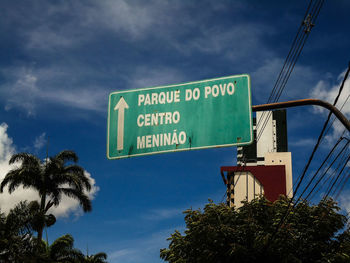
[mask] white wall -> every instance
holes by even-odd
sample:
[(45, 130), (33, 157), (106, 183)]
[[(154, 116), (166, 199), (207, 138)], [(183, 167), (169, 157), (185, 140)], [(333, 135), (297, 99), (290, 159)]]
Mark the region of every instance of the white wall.
[[(276, 125), (272, 118), (272, 112), (265, 112), (264, 116), (263, 112), (257, 112), (256, 114), (257, 138), (260, 138), (257, 142), (257, 157), (264, 157), (266, 152), (267, 153), (272, 152), (276, 152)], [(269, 117), (267, 122), (265, 128), (264, 127), (264, 123), (268, 116), (271, 116)], [(262, 133), (261, 134), (262, 127), (263, 128), (264, 128)], [(260, 122), (260, 120), (263, 116), (263, 118)]]
[(234, 177), (234, 204), (236, 208), (238, 208), (242, 206), (242, 201), (246, 200), (250, 201), (257, 197), (259, 195), (264, 193), (263, 187), (260, 183), (250, 172), (244, 171), (242, 172), (235, 172)]

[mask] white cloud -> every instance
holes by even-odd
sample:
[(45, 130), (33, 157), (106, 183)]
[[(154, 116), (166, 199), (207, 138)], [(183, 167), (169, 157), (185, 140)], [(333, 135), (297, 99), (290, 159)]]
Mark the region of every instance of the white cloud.
[(168, 229), (153, 233), (143, 238), (138, 238), (127, 240), (123, 240), (123, 243), (116, 246), (121, 248), (112, 251), (108, 253), (108, 261), (112, 263), (116, 263), (147, 262), (148, 258), (150, 261), (159, 255), (159, 249), (167, 247), (168, 243), (167, 239), (176, 229), (180, 231), (184, 231), (184, 226), (179, 226), (172, 229)]
[[(24, 5), (22, 8), (28, 8), (25, 10), (21, 10), (21, 8), (16, 8), (16, 11), (12, 10), (12, 17), (9, 17), (9, 20), (14, 19), (18, 22), (22, 22), (23, 26), (18, 29), (20, 34), (27, 40), (24, 42), (25, 47), (31, 51), (50, 51), (57, 52), (58, 49), (68, 49), (76, 46), (89, 37), (82, 32), (89, 32), (86, 30), (82, 30), (80, 19), (81, 19), (81, 14), (84, 10), (78, 1), (70, 2), (52, 3), (45, 1), (38, 1), (36, 5), (32, 3), (29, 7)], [(21, 18), (18, 17), (20, 12)], [(59, 18), (63, 16), (63, 20)]]
[[(12, 155), (16, 153), (15, 147), (11, 138), (9, 137), (7, 132), (8, 126), (5, 122), (0, 125), (0, 182), (4, 178), (9, 171), (14, 168), (14, 165), (9, 165), (9, 161)], [(11, 194), (8, 193), (7, 187), (5, 187), (4, 192), (0, 194), (0, 204), (1, 212), (6, 212), (6, 213), (18, 203), (23, 200), (33, 201), (34, 200), (40, 200), (37, 192), (31, 189), (23, 189), (23, 187), (19, 187)], [(73, 213), (77, 216), (81, 215), (82, 211), (77, 201), (67, 197), (63, 197), (61, 202), (59, 206), (51, 209), (51, 211), (55, 216), (60, 217), (66, 217)], [(92, 187), (91, 191), (87, 193), (91, 199), (94, 199), (99, 189), (95, 181), (91, 176), (91, 174), (85, 171), (85, 174), (89, 179), (91, 183)]]
[(110, 260), (114, 260), (114, 262), (124, 262), (123, 259), (124, 258), (129, 258), (130, 260), (130, 256), (134, 255), (138, 252), (137, 251), (136, 249), (122, 249), (111, 252), (108, 256), (109, 261)]
[(4, 168), (0, 170), (0, 171), (2, 175), (4, 171), (9, 171), (7, 170), (11, 167), (8, 165), (8, 161), (15, 152), (15, 150), (12, 144), (14, 144), (13, 143), (12, 139), (8, 137), (7, 131), (8, 125), (5, 123), (1, 123), (0, 126), (0, 160), (1, 164), (0, 168)]
[(223, 56), (235, 61), (241, 61), (245, 58), (255, 56), (255, 59), (259, 59), (262, 57), (270, 57), (272, 54), (271, 50), (266, 49), (261, 40), (264, 35), (272, 30), (266, 26), (255, 24), (243, 23), (230, 26), (230, 28), (219, 28), (216, 26), (210, 26), (204, 25), (196, 30), (200, 31), (188, 40), (188, 42), (178, 41), (174, 41), (178, 48), (184, 52), (200, 51), (206, 53), (218, 54), (219, 56)]
[[(138, 41), (149, 37), (164, 40), (170, 45), (183, 52), (197, 49), (203, 52), (218, 53), (224, 48), (229, 48), (231, 54), (242, 56), (251, 50), (259, 47), (260, 53), (267, 53), (260, 46), (259, 36), (273, 32), (271, 28), (262, 30), (261, 24), (239, 24), (224, 30), (211, 26), (210, 20), (213, 13), (209, 10), (220, 11), (225, 11), (225, 5), (208, 1), (203, 1), (199, 3), (166, 1), (158, 0), (142, 1), (115, 0), (62, 2), (52, 3), (39, 0), (36, 5), (11, 9), (5, 20), (20, 23), (24, 26), (18, 28), (19, 34), (26, 38), (25, 45), (30, 51), (50, 51), (57, 52), (57, 49), (71, 49), (85, 42), (95, 39), (98, 34), (106, 32), (110, 35), (116, 35), (126, 41)], [(243, 3), (230, 3), (235, 5), (233, 17), (246, 7)], [(189, 33), (193, 36), (193, 32), (197, 32), (189, 41), (185, 41)], [(201, 12), (190, 12), (194, 9), (202, 9)]]
[(34, 148), (36, 152), (38, 151), (45, 145), (46, 141), (46, 134), (44, 131), (42, 134), (35, 138), (34, 143)]
[[(83, 212), (79, 205), (79, 203), (77, 200), (70, 198), (66, 196), (63, 196), (60, 204), (58, 207), (54, 207), (49, 210), (51, 212), (56, 216), (61, 217), (67, 217), (72, 213), (76, 216), (81, 216)], [(85, 171), (85, 174), (88, 178), (92, 186), (92, 188), (90, 192), (85, 192), (89, 197), (92, 201), (94, 199), (96, 195), (99, 190), (99, 188), (96, 184), (95, 179), (91, 177), (91, 174)]]
[[(284, 61), (282, 58), (278, 58), (277, 56), (273, 56), (272, 58), (266, 59), (263, 62), (252, 74), (252, 92), (256, 99), (260, 102), (266, 103), (273, 89), (279, 73), (282, 68)], [(306, 99), (310, 95), (306, 92), (311, 87), (315, 85), (315, 79), (319, 79), (319, 73), (314, 70), (310, 67), (299, 64), (297, 64), (294, 69), (288, 81), (283, 92), (279, 101), (283, 101), (299, 99)], [(282, 82), (284, 78), (279, 82), (277, 87), (281, 87)]]
[(316, 141), (315, 139), (307, 138), (302, 138), (298, 139), (290, 140), (289, 145), (293, 147), (309, 147), (315, 145)]
[[(5, 109), (8, 111), (14, 109), (20, 109), (26, 112), (28, 116), (34, 116), (45, 106), (45, 113), (55, 107), (70, 107), (75, 109), (100, 113), (105, 113), (108, 99), (108, 94), (111, 90), (105, 86), (96, 86), (89, 83), (85, 83), (85, 79), (93, 76), (98, 79), (105, 76), (97, 70), (93, 70), (80, 65), (69, 67), (65, 67), (58, 64), (44, 68), (38, 68), (34, 66), (18, 67), (10, 68), (2, 70), (7, 79), (7, 83), (1, 86), (0, 92), (3, 96), (5, 100)], [(127, 83), (127, 87), (134, 89), (178, 83), (185, 81), (185, 77), (180, 71), (166, 67), (149, 67), (139, 66), (124, 77)]]
[(184, 80), (185, 76), (178, 71), (174, 69), (165, 67), (159, 68), (139, 67), (134, 70), (134, 72), (128, 80), (129, 87), (133, 89), (150, 87), (180, 83)]
[[(186, 70), (198, 53), (205, 55), (215, 55), (218, 61), (227, 59), (230, 67), (238, 73), (250, 72), (252, 76), (253, 95), (261, 102), (268, 96), (283, 62), (274, 50), (267, 46), (268, 39), (275, 34), (274, 28), (266, 23), (238, 22), (225, 27), (211, 22), (213, 11), (226, 12), (223, 4), (210, 1), (194, 2), (181, 2), (153, 0), (147, 2), (119, 0), (60, 2), (54, 3), (40, 0), (28, 7), (10, 8), (9, 12), (5, 12), (8, 24), (15, 21), (20, 24), (16, 32), (26, 40), (22, 42), (26, 47), (24, 53), (40, 60), (37, 66), (33, 65), (17, 66), (2, 72), (7, 83), (1, 86), (1, 94), (5, 101), (6, 110), (19, 108), (26, 111), (28, 115), (35, 115), (44, 104), (49, 111), (52, 105), (105, 113), (107, 97), (112, 87), (101, 87), (91, 84), (91, 80), (112, 79), (118, 89), (122, 89), (118, 80), (124, 85), (125, 78), (130, 84), (124, 88), (139, 88), (167, 84), (172, 84), (194, 79)], [(126, 42), (137, 41), (137, 45), (146, 47), (141, 49), (142, 53), (154, 53), (157, 61), (143, 62), (132, 67), (123, 58), (112, 65), (110, 71), (100, 71), (91, 56), (85, 65), (79, 63), (86, 48), (96, 48), (105, 40), (112, 44), (116, 49), (109, 49), (113, 52)], [(288, 98), (300, 97), (303, 91), (309, 87), (316, 74), (311, 68), (299, 65), (295, 69), (288, 85)], [(176, 69), (157, 53), (157, 46), (161, 47), (161, 55), (167, 48), (172, 56), (178, 54), (185, 57), (182, 65)], [(212, 64), (217, 61), (206, 60), (196, 71), (203, 75), (213, 74)], [(246, 3), (230, 3), (234, 6), (232, 16), (238, 16), (247, 11)], [(93, 50), (91, 54), (98, 55), (100, 51)], [(54, 65), (46, 64), (54, 59)], [(40, 59), (45, 57), (43, 67)], [(201, 8), (201, 12), (192, 12)], [(190, 61), (185, 61), (188, 54)], [(51, 52), (46, 59), (47, 52)], [(240, 72), (244, 68), (245, 72)]]
[(341, 195), (339, 197), (339, 204), (341, 208), (347, 211), (347, 213), (350, 213), (350, 192), (348, 189), (347, 191), (343, 191)]
[(108, 0), (106, 1), (101, 1), (95, 2), (97, 6), (90, 7), (85, 10), (86, 22), (90, 22), (92, 24), (97, 23), (114, 31), (119, 32), (121, 31), (126, 33), (132, 37), (139, 37), (145, 33), (145, 31), (151, 27), (159, 17), (159, 14), (157, 14), (157, 9), (152, 2), (142, 3), (143, 2), (134, 3), (130, 1), (122, 0), (115, 1), (113, 0)]
[[(32, 8), (32, 13), (40, 12), (40, 18), (36, 19), (29, 18), (30, 23), (21, 33), (27, 39), (26, 46), (29, 50), (54, 51), (58, 49), (70, 49), (75, 47), (80, 44), (95, 38), (97, 34), (103, 31), (109, 31), (113, 34), (118, 34), (125, 37), (128, 41), (145, 36), (163, 14), (164, 9), (160, 10), (163, 6), (162, 2), (156, 1), (152, 1), (145, 3), (141, 1), (111, 0), (103, 1), (82, 1), (51, 3), (44, 1), (38, 1), (44, 7), (39, 10)], [(44, 13), (40, 10), (48, 10)], [(65, 18), (59, 21), (60, 17)], [(68, 15), (74, 13), (74, 16)], [(57, 25), (58, 20), (60, 24)]]
[[(330, 81), (324, 79), (319, 81), (316, 86), (312, 89), (311, 93), (311, 97), (319, 99), (324, 100), (332, 104), (333, 104), (334, 101), (338, 93), (340, 86), (343, 81), (344, 76), (346, 71), (342, 71), (344, 72), (340, 73), (337, 79), (337, 83), (332, 85), (328, 82)], [(346, 114), (350, 114), (350, 104), (346, 103), (343, 107), (343, 105), (344, 104), (347, 97), (350, 92), (350, 83), (349, 78), (348, 78), (344, 85), (344, 87), (341, 95), (336, 105), (339, 109), (342, 107), (342, 112)], [(322, 109), (322, 111), (326, 111), (324, 110)]]
[(152, 221), (156, 220), (158, 221), (172, 218), (176, 217), (183, 216), (183, 211), (186, 209), (172, 208), (164, 208), (162, 209), (154, 209), (143, 215), (142, 217), (147, 220), (152, 220)]
[(63, 48), (71, 48), (77, 44), (81, 41), (75, 34), (71, 34), (68, 32), (62, 32), (51, 29), (47, 24), (43, 24), (32, 30), (24, 32), (27, 37), (28, 41), (25, 46), (29, 49), (32, 49), (44, 51), (50, 51), (58, 47)]
[[(7, 131), (8, 127), (6, 123), (2, 123), (0, 126), (0, 177), (1, 181), (5, 177), (6, 173), (15, 167), (13, 165), (9, 165), (9, 161), (12, 155), (16, 153), (13, 143), (12, 139), (8, 136)], [(38, 200), (38, 196), (36, 192), (32, 190), (20, 187), (10, 195), (7, 190), (7, 188), (5, 188), (3, 193), (0, 194), (0, 207), (2, 212), (8, 212), (12, 208), (18, 203), (23, 200), (28, 200), (30, 201), (34, 200)]]
[[(7, 83), (3, 85), (2, 93), (6, 99), (5, 110), (18, 109), (23, 109), (30, 116), (35, 115), (39, 108), (46, 104), (50, 104), (49, 111), (52, 106), (66, 106), (83, 110), (88, 110), (98, 112), (104, 112), (106, 99), (108, 96), (108, 90), (103, 88), (92, 85), (75, 84), (74, 82), (66, 82), (76, 79), (78, 75), (82, 80), (88, 75), (92, 74), (90, 70), (81, 68), (76, 70), (76, 68), (67, 68), (56, 65), (54, 66), (45, 68), (25, 67), (19, 67), (3, 70), (3, 74), (7, 76)], [(98, 74), (94, 71), (94, 75)]]
[[(312, 98), (320, 99), (328, 102), (332, 104), (338, 94), (340, 86), (343, 81), (344, 76), (346, 71), (342, 71), (344, 72), (340, 73), (335, 84), (332, 85), (329, 80), (325, 79), (321, 79), (313, 89), (310, 93)], [(350, 82), (349, 77), (344, 84), (343, 90), (336, 105), (336, 106), (345, 116), (350, 117), (350, 104), (347, 100), (350, 93)], [(338, 139), (344, 130), (344, 126), (336, 119), (332, 127), (332, 132), (326, 136), (326, 140), (331, 143)], [(323, 108), (319, 107), (315, 107), (314, 109), (316, 113), (322, 114), (325, 116), (329, 111)], [(333, 119), (335, 118), (333, 115)]]
[(36, 95), (40, 92), (37, 86), (37, 77), (33, 75), (29, 72), (25, 72), (20, 70), (17, 77), (14, 81), (12, 89), (5, 89), (9, 91), (7, 102), (5, 106), (6, 111), (12, 108), (17, 106), (26, 110), (28, 115), (34, 115), (35, 112), (34, 107), (34, 102)]

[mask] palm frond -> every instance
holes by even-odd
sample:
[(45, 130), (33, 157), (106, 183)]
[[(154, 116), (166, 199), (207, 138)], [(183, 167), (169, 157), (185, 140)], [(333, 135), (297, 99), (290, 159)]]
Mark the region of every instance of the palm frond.
[[(53, 189), (51, 190), (53, 191), (47, 192), (47, 195), (52, 199), (47, 203), (51, 202), (56, 208), (58, 206), (62, 198), (62, 193), (61, 188), (57, 187)], [(46, 212), (48, 210), (47, 208)]]
[(60, 173), (62, 174), (57, 174), (57, 176), (55, 176), (56, 181), (57, 179), (58, 186), (66, 184), (72, 187), (77, 189), (82, 190), (84, 189), (84, 184), (83, 184), (81, 179), (77, 174), (65, 173)]
[(103, 252), (99, 252), (99, 253), (93, 255), (94, 258), (99, 260), (103, 259), (106, 260), (107, 258), (107, 254)]
[(57, 154), (54, 158), (58, 160), (63, 161), (65, 163), (67, 161), (72, 161), (76, 163), (78, 161), (78, 157), (74, 151), (68, 150), (64, 150)]
[(56, 262), (81, 262), (84, 257), (81, 251), (77, 249), (73, 248), (73, 246), (74, 240), (72, 236), (68, 234), (65, 235), (55, 240), (51, 246), (50, 244), (49, 250), (50, 256), (50, 260)]
[(50, 246), (50, 254), (55, 255), (59, 254), (68, 250), (72, 249), (73, 247), (74, 240), (72, 236), (68, 234), (67, 234), (65, 235), (64, 235), (55, 240)]
[(37, 189), (37, 181), (40, 180), (42, 170), (40, 168), (40, 161), (35, 157), (28, 154), (22, 153), (20, 154), (16, 154), (10, 158), (10, 163), (13, 163), (21, 159), (23, 160), (20, 167), (15, 168), (9, 171), (1, 183), (0, 188), (0, 192), (3, 192), (4, 187), (9, 184), (9, 193), (13, 192), (19, 185), (23, 185), (24, 188), (33, 188)]
[(92, 210), (92, 206), (91, 201), (87, 195), (77, 189), (69, 188), (61, 188), (61, 191), (66, 195), (74, 199), (78, 200), (83, 209), (84, 212), (87, 212)]
[(91, 187), (91, 183), (89, 179), (86, 175), (84, 170), (81, 166), (77, 165), (70, 165), (65, 167), (65, 172), (70, 174), (74, 174), (79, 177), (79, 179), (81, 183), (87, 191), (90, 191), (92, 186)]
[(12, 164), (18, 162), (22, 162), (22, 166), (23, 165), (40, 166), (41, 165), (41, 161), (35, 156), (31, 154), (27, 153), (17, 153), (12, 156), (9, 161), (9, 164)]
[[(72, 151), (65, 150), (43, 163), (36, 156), (26, 153), (19, 153), (12, 156), (9, 162), (11, 164), (18, 163), (17, 167), (7, 173), (0, 185), (0, 193), (7, 187), (10, 194), (20, 186), (27, 188), (32, 188), (36, 190), (41, 198), (39, 211), (42, 216), (37, 218), (39, 223), (37, 228), (38, 236), (41, 240), (43, 227), (45, 223), (42, 219), (52, 206), (58, 206), (61, 200), (63, 195), (76, 199), (82, 207), (85, 212), (92, 210), (92, 206), (91, 201), (85, 191), (90, 191), (92, 187), (91, 181), (85, 172), (83, 168), (75, 164), (67, 163), (72, 162), (76, 163), (79, 157)], [(54, 222), (53, 219), (49, 222)]]
[(7, 173), (5, 177), (1, 183), (0, 187), (1, 193), (6, 185), (8, 185), (8, 189), (11, 194), (19, 185), (23, 184), (23, 186), (30, 187), (32, 184), (32, 179), (31, 177), (25, 170), (21, 169), (14, 169)]
[(8, 186), (8, 191), (10, 194), (17, 188), (21, 185), (21, 181), (11, 181)]

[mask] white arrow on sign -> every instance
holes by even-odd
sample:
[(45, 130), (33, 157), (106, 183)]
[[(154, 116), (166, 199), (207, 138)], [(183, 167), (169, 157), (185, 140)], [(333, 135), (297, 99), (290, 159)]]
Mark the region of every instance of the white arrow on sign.
[(114, 109), (114, 110), (118, 110), (118, 123), (117, 142), (117, 150), (123, 150), (124, 126), (124, 111), (130, 107), (128, 105), (122, 96), (119, 101), (116, 105)]

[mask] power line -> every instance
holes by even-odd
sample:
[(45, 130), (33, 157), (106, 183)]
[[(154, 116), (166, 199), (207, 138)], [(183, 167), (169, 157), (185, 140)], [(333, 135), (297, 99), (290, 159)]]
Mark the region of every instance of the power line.
[[(349, 143), (349, 139), (348, 141), (339, 152), (337, 155), (328, 167), (324, 172), (319, 178), (315, 185), (314, 186), (305, 198), (307, 200), (310, 196), (310, 201), (313, 197), (320, 189), (319, 189), (315, 192), (313, 192), (315, 189), (319, 184), (328, 172), (329, 170), (333, 165), (336, 161), (343, 153), (345, 149), (347, 149), (348, 146), (350, 142)], [(330, 177), (324, 182), (325, 184), (329, 179)]]
[[(326, 122), (324, 124), (320, 134), (317, 141), (316, 145), (315, 145), (313, 150), (306, 165), (305, 166), (299, 181), (294, 192), (294, 194), (295, 196), (300, 186), (310, 165), (315, 153), (317, 150), (320, 144), (323, 137), (324, 133), (329, 121), (332, 114), (332, 112), (329, 112)], [(350, 70), (350, 63), (349, 66), (343, 80), (342, 84), (339, 89), (337, 96), (334, 101), (333, 104), (334, 106), (337, 103), (344, 86), (344, 84), (349, 74)], [(293, 200), (294, 196), (293, 197), (291, 201)]]
[[(328, 127), (323, 138), (326, 136), (330, 129), (333, 125), (336, 119), (336, 117), (334, 117), (331, 123)], [(349, 94), (339, 110), (342, 111), (343, 108), (348, 101), (348, 100), (350, 97), (350, 92)], [(343, 134), (345, 133), (346, 129), (344, 128)]]
[[(341, 135), (340, 134), (340, 138), (346, 139), (349, 140), (347, 138), (343, 138), (343, 137), (345, 133), (346, 130), (345, 127)], [(299, 174), (297, 179), (294, 181), (298, 182), (302, 174)], [(321, 141), (322, 143), (322, 138)], [(305, 199), (307, 199), (306, 197)], [(329, 126), (328, 127), (329, 129)]]
[(225, 192), (220, 202), (221, 203), (223, 203), (225, 196), (227, 196), (227, 187), (225, 191)]
[[(294, 50), (294, 48), (297, 41), (298, 43), (299, 36), (302, 31), (302, 27), (304, 26), (304, 22), (306, 18), (312, 3), (312, 0), (311, 0), (304, 15), (304, 17), (298, 29), (296, 36), (295, 36), (290, 49), (287, 56), (285, 60), (282, 68), (280, 72), (268, 99), (267, 103), (269, 103), (272, 101), (274, 94), (281, 79), (286, 66), (289, 61), (291, 55)], [(257, 124), (257, 128), (259, 126), (262, 119), (260, 119)], [(263, 117), (264, 115), (265, 111), (264, 113), (263, 111)]]
[[(291, 73), (294, 68), (296, 61), (294, 58), (296, 58), (295, 54), (293, 54), (293, 58), (294, 62), (290, 62), (294, 64), (289, 64), (287, 71), (287, 72), (283, 77), (283, 78), (281, 86), (277, 92), (276, 98), (272, 100), (274, 102), (276, 102), (278, 100), (279, 96), (278, 96), (282, 91), (281, 92), (281, 87), (283, 87), (283, 83), (286, 83), (286, 76), (290, 76)], [(259, 141), (260, 137), (261, 137), (264, 130), (271, 116), (271, 112), (266, 112), (267, 116), (265, 119), (265, 112), (263, 112), (262, 116), (259, 121), (257, 125), (257, 129), (259, 126), (259, 125), (263, 119), (263, 121), (262, 128), (261, 128), (259, 133), (257, 137), (257, 141)], [(298, 48), (299, 49), (302, 44), (302, 42), (300, 42)], [(300, 55), (301, 50), (297, 53)], [(304, 39), (305, 35), (301, 38)], [(271, 102), (272, 101), (267, 101), (269, 102), (267, 103)], [(302, 48), (304, 46), (303, 44)]]
[[(276, 89), (279, 83), (287, 63), (288, 62), (294, 48), (296, 42), (299, 37), (299, 35), (304, 24), (304, 22), (302, 22), (299, 27), (298, 31), (292, 43), (291, 49), (289, 51), (287, 56), (285, 60), (282, 68), (274, 85), (273, 89), (267, 102), (267, 103), (271, 102)], [(307, 15), (309, 10), (312, 3), (312, 0), (310, 1), (304, 16), (303, 21), (305, 21)]]
[[(327, 188), (326, 186), (328, 182), (328, 181), (332, 182), (334, 177), (334, 176), (338, 170), (340, 166), (341, 163), (338, 164), (338, 165), (332, 173), (328, 175), (328, 178), (324, 181), (322, 186), (313, 194), (313, 198), (315, 196), (317, 192), (319, 192), (322, 188), (323, 187), (325, 186), (326, 187), (325, 192), (327, 192), (331, 184), (330, 182)], [(345, 157), (348, 152), (348, 147), (345, 152), (341, 154), (343, 155), (340, 157), (343, 162), (345, 159)]]
[(324, 199), (326, 199), (329, 195), (332, 189), (339, 178), (343, 171), (350, 159), (350, 156), (348, 156), (346, 161), (343, 166), (340, 172), (336, 178), (332, 185), (329, 189), (329, 190), (325, 196)]
[(348, 155), (349, 149), (350, 148), (346, 148), (345, 152), (342, 155), (341, 159), (338, 164), (338, 165), (335, 170), (334, 170), (332, 174), (331, 173), (327, 179), (324, 184), (326, 184), (330, 179), (330, 182), (325, 192), (328, 192), (331, 187), (332, 182), (334, 182), (335, 178), (335, 176), (340, 168), (340, 167), (344, 162)]
[(347, 182), (350, 177), (350, 172), (349, 174), (350, 166), (347, 170), (346, 174), (345, 172), (346, 176), (343, 178), (345, 178), (344, 182), (340, 183), (341, 186), (336, 196), (335, 197), (336, 201), (337, 200), (339, 196)]
[[(289, 73), (285, 73), (288, 75), (285, 75), (283, 80), (282, 85), (278, 92), (277, 93), (276, 98), (272, 101), (274, 102), (278, 101), (279, 97), (280, 97), (283, 90), (289, 77), (293, 70), (296, 63), (296, 61), (299, 56), (301, 52), (301, 48), (298, 53), (297, 57), (293, 64), (290, 64), (288, 68)], [(257, 139), (257, 141), (259, 141), (267, 125), (269, 120), (271, 117), (272, 112), (271, 111), (267, 113), (267, 117), (264, 119), (263, 116), (260, 118), (264, 120), (262, 128), (260, 130)], [(302, 49), (305, 43), (305, 41), (302, 46)], [(294, 56), (292, 57), (295, 57), (295, 53)], [(283, 89), (280, 89), (282, 88), (283, 86)], [(304, 38), (305, 34), (303, 37)], [(300, 44), (301, 46), (301, 43)], [(264, 116), (264, 113), (263, 114)]]
[(343, 173), (342, 176), (338, 177), (341, 178), (338, 183), (334, 188), (330, 195), (333, 196), (334, 196), (337, 191), (338, 193), (338, 190), (344, 186), (343, 183), (344, 179), (346, 182), (346, 180), (350, 167), (347, 168), (349, 169), (345, 170), (347, 171)]
[(329, 179), (330, 181), (330, 182), (326, 188), (325, 192), (327, 193), (331, 188), (331, 186), (333, 183), (336, 177), (335, 175), (337, 174), (342, 164), (345, 160), (347, 155), (348, 150), (347, 148), (346, 152), (343, 153), (341, 159), (338, 163), (337, 166), (328, 177), (324, 184), (328, 183)]
[(307, 185), (304, 189), (302, 193), (300, 195), (296, 203), (300, 200), (302, 196), (306, 191), (307, 189), (311, 184), (316, 177), (319, 172), (323, 166), (332, 155), (334, 151), (339, 144), (344, 138), (342, 137), (340, 137), (337, 142), (333, 147), (327, 156), (324, 160), (321, 165), (315, 173)]
[[(301, 176), (299, 182), (298, 181), (295, 191), (294, 189), (294, 194), (289, 203), (287, 207), (286, 211), (284, 215), (277, 226), (276, 231), (272, 236), (271, 238), (273, 238), (278, 231), (281, 226), (288, 216), (289, 215), (289, 211), (293, 202), (294, 198), (295, 197), (300, 186), (310, 165), (315, 153), (317, 150), (320, 144), (326, 128), (330, 119), (332, 112), (330, 112), (326, 121), (324, 124), (315, 146), (309, 158), (309, 159), (304, 168)], [(335, 106), (343, 89), (344, 85), (345, 82), (349, 74), (350, 68), (350, 63), (347, 71), (344, 77), (344, 79), (333, 104)]]
[[(304, 26), (304, 31), (303, 29), (304, 34), (308, 35), (310, 32), (312, 27), (313, 27), (319, 13), (323, 5), (324, 1), (325, 0), (318, 1), (316, 5), (313, 6), (312, 10), (316, 10), (315, 9), (318, 3), (318, 8), (316, 12), (316, 14), (312, 13), (310, 14), (308, 13), (310, 8), (312, 4), (312, 0), (311, 0), (308, 7), (301, 25), (299, 29), (298, 34), (300, 33), (300, 29)], [(289, 203), (285, 213), (277, 226), (276, 230), (268, 241), (266, 247), (268, 247), (271, 241), (275, 236), (289, 213), (289, 210), (295, 195), (294, 194)], [(293, 69), (295, 64), (307, 39), (307, 37), (306, 36), (304, 43), (304, 44), (299, 44), (300, 52), (298, 52), (294, 62), (292, 62), (293, 66), (288, 68), (292, 69), (290, 70), (290, 74), (287, 74), (288, 77), (284, 83), (284, 85), (279, 88), (279, 92), (277, 92), (278, 96), (277, 97), (277, 101), (281, 95)], [(264, 124), (262, 129), (257, 138), (257, 142), (259, 140), (266, 126), (266, 124)], [(265, 123), (267, 123), (268, 119), (267, 120), (266, 118)], [(294, 45), (293, 43), (292, 48), (293, 50)], [(272, 115), (270, 114), (267, 116), (269, 117)], [(300, 185), (298, 185), (297, 189), (298, 189)], [(277, 90), (275, 89), (274, 93)], [(318, 142), (317, 147), (319, 143), (320, 142)], [(258, 129), (258, 124), (257, 127)]]
[[(324, 2), (324, 0), (319, 1), (313, 6), (310, 14), (308, 14), (310, 7), (312, 4), (312, 0), (310, 2), (302, 23), (294, 40), (291, 48), (286, 59), (284, 64), (271, 93), (268, 102), (272, 101), (277, 102), (282, 94), (283, 90), (284, 90), (297, 61), (302, 51), (310, 32), (311, 32), (311, 28), (315, 25), (315, 22)], [(271, 112), (267, 113), (267, 117), (265, 119), (265, 113), (264, 111), (257, 125), (257, 130), (260, 124), (263, 119), (263, 126), (260, 131), (257, 137), (257, 141), (259, 141), (268, 122), (271, 117)], [(303, 35), (299, 35), (301, 31), (302, 27), (304, 27), (303, 31), (304, 33)], [(289, 63), (288, 68), (285, 72), (287, 61)], [(281, 83), (282, 83), (278, 89), (277, 86)], [(274, 95), (276, 98), (272, 99)], [(292, 55), (292, 59), (290, 60), (291, 55)], [(297, 48), (294, 47), (297, 45)]]

